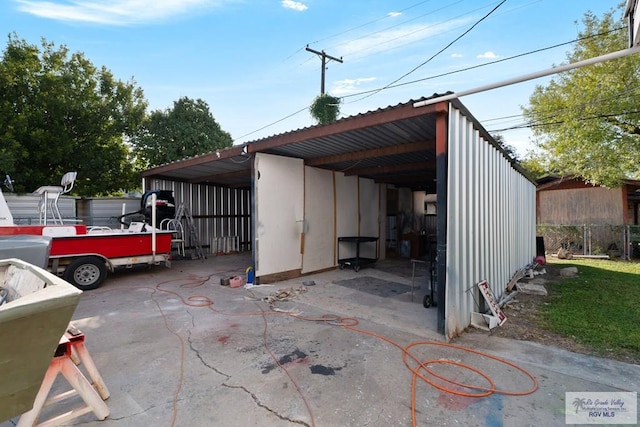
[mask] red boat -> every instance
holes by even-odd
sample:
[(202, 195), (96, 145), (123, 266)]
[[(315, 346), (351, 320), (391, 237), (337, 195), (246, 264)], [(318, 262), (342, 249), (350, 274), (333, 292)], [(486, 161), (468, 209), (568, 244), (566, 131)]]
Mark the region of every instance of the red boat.
[[(117, 268), (145, 264), (170, 266), (172, 241), (175, 231), (158, 229), (154, 226), (156, 221), (156, 195), (152, 193), (149, 204), (152, 208), (151, 224), (143, 222), (132, 222), (127, 228), (115, 229), (104, 227), (89, 227), (81, 224), (65, 225), (60, 217), (60, 223), (46, 224), (47, 215), (45, 203), (44, 224), (38, 225), (15, 225), (1, 190), (0, 192), (0, 236), (27, 235), (49, 236), (51, 240), (48, 267), (50, 271), (57, 274), (80, 289), (85, 290), (95, 289), (103, 283), (109, 271), (113, 272)], [(50, 212), (55, 222), (57, 208), (56, 204), (49, 204)], [(46, 193), (43, 197), (43, 204), (51, 198)]]

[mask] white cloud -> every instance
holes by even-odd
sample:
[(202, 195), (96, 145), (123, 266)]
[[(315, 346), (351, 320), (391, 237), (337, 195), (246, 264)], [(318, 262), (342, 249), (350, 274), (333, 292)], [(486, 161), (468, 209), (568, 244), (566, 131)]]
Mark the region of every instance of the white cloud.
[(386, 15), (393, 18), (403, 15), (402, 14), (401, 12), (400, 12), (390, 12)]
[(462, 58), (463, 56), (462, 54), (458, 53), (455, 53), (451, 54), (451, 57), (454, 58)]
[(488, 51), (481, 54), (477, 55), (477, 58), (480, 59), (494, 59), (500, 57), (491, 51)]
[(346, 79), (334, 82), (332, 91), (331, 89), (331, 95), (340, 96), (361, 91), (362, 90), (361, 85), (375, 81), (377, 79), (374, 77), (368, 77), (366, 78)]
[(308, 6), (301, 2), (296, 1), (292, 0), (282, 0), (281, 4), (282, 4), (283, 7), (294, 10), (299, 11), (303, 11), (309, 8), (308, 7)]
[(160, 21), (197, 10), (220, 6), (225, 3), (229, 4), (230, 0), (184, 0), (180, 1), (172, 0), (82, 0), (66, 1), (16, 0), (19, 11), (44, 18), (62, 21), (86, 22), (113, 25), (127, 25)]

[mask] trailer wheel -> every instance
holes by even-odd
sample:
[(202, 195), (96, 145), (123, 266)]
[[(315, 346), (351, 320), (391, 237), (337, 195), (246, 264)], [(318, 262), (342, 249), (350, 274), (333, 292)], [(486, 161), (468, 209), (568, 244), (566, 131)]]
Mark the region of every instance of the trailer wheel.
[(64, 279), (79, 289), (84, 291), (98, 288), (106, 278), (107, 272), (107, 268), (104, 261), (97, 257), (83, 257), (72, 262), (65, 270), (63, 277)]

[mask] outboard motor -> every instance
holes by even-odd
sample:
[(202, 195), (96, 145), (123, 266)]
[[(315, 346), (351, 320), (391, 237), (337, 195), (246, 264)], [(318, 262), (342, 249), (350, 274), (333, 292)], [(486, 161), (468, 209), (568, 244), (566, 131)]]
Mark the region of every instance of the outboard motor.
[(175, 212), (176, 208), (172, 190), (149, 190), (143, 194), (141, 201), (141, 208), (145, 217), (145, 222), (151, 224), (152, 209), (151, 202), (151, 197), (154, 193), (156, 196), (156, 220), (158, 225), (165, 219), (173, 219), (175, 216)]
[(175, 217), (175, 203), (172, 190), (149, 190), (144, 193), (141, 199), (141, 208), (134, 212), (127, 213), (119, 217), (120, 223), (127, 225), (134, 221), (143, 221), (148, 224), (151, 224), (152, 218), (152, 212), (151, 197), (154, 193), (156, 196), (156, 227), (159, 227), (161, 222), (165, 219), (171, 219)]

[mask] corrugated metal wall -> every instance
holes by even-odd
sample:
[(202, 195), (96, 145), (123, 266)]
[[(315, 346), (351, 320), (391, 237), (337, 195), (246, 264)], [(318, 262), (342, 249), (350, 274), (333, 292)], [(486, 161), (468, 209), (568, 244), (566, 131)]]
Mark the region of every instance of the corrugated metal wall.
[(112, 228), (119, 228), (121, 225), (119, 217), (123, 214), (123, 204), (125, 205), (124, 213), (131, 213), (140, 210), (140, 197), (102, 197), (100, 198), (85, 198), (77, 200), (77, 216), (82, 222), (88, 226), (104, 226)]
[[(193, 218), (200, 243), (206, 253), (225, 253), (251, 250), (251, 214), (250, 191), (246, 189), (234, 189), (153, 179), (151, 189), (160, 189), (173, 190), (176, 204), (185, 203)], [(79, 200), (75, 197), (61, 196), (58, 206), (64, 219), (80, 218), (86, 225), (104, 225), (115, 227), (120, 225), (114, 218), (121, 214), (123, 200), (127, 205), (126, 212), (132, 212), (139, 209), (139, 199), (129, 199), (115, 198), (111, 199)], [(38, 207), (39, 195), (24, 195), (4, 194), (16, 224), (39, 224)], [(80, 208), (76, 210), (76, 201), (80, 204)]]
[(475, 127), (472, 121), (451, 105), (449, 116), (448, 161), (447, 230), (445, 318), (445, 335), (450, 338), (459, 334), (469, 325), (472, 311), (478, 311), (477, 303), (481, 298), (475, 285), (486, 278), (496, 298), (502, 295), (508, 282), (516, 271), (532, 262), (535, 255), (535, 186), (512, 166), (495, 147), (486, 141)]
[(200, 243), (206, 253), (222, 253), (251, 250), (251, 205), (250, 190), (226, 188), (206, 185), (175, 182), (166, 180), (152, 179), (148, 189), (173, 190), (176, 205), (184, 204), (189, 210), (194, 220), (194, 224), (199, 236)]
[[(14, 224), (24, 225), (35, 224), (39, 224), (39, 212), (38, 208), (40, 200), (40, 196), (31, 194), (21, 194), (3, 193), (14, 220)], [(63, 219), (71, 219), (76, 218), (76, 197), (62, 195), (59, 200), (58, 206)], [(52, 216), (48, 214), (50, 222)]]

